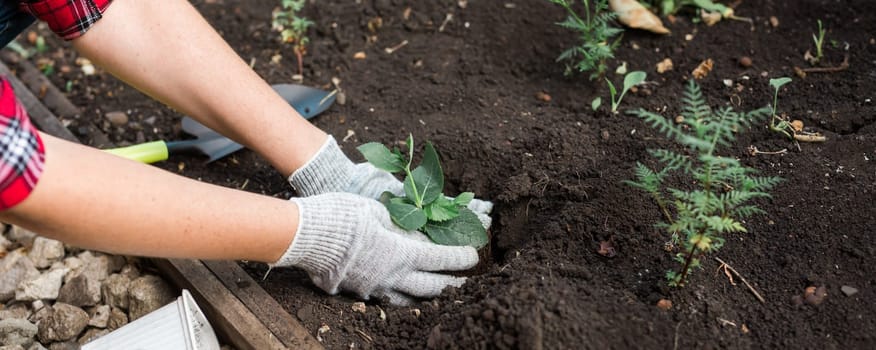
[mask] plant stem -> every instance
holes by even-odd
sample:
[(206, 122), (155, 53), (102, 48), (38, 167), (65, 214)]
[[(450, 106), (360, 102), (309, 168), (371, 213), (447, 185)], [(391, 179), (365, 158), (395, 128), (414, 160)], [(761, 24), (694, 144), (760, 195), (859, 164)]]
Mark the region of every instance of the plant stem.
[(299, 75), (303, 76), (303, 50), (299, 45), (295, 45), (293, 49), (297, 59), (298, 73)]
[(410, 170), (410, 161), (405, 168), (406, 176), (406, 181), (409, 181), (414, 195), (414, 201), (417, 208), (422, 209), (422, 200), (418, 192), (414, 179)]
[(691, 249), (688, 254), (686, 258), (685, 263), (682, 270), (681, 275), (677, 284), (680, 286), (683, 286), (687, 273), (688, 275), (693, 258), (696, 253), (698, 249), (697, 247), (700, 242), (706, 236), (700, 233), (700, 238), (697, 242), (693, 243)]

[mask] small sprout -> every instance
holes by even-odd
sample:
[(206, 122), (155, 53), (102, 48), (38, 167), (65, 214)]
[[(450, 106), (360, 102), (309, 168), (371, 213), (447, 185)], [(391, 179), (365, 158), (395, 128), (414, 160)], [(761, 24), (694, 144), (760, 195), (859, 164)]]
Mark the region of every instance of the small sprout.
[(769, 83), (774, 89), (774, 100), (771, 106), (771, 113), (770, 130), (781, 133), (791, 139), (793, 138), (791, 126), (790, 123), (777, 115), (777, 98), (780, 88), (786, 84), (790, 83), (792, 80), (786, 76), (781, 78), (770, 79)]
[(595, 111), (600, 107), (602, 102), (601, 97), (597, 97), (593, 99), (591, 103), (592, 110)]
[(298, 16), (303, 8), (306, 0), (281, 0), (281, 8), (274, 10), (272, 17), (272, 28), (280, 33), (281, 42), (291, 44), (297, 59), (298, 69), (298, 74), (303, 76), (303, 57), (306, 53), (306, 48), (310, 39), (306, 36), (307, 31), (314, 23), (308, 19)]
[(388, 191), (383, 193), (380, 200), (386, 207), (394, 223), (401, 228), (407, 230), (422, 230), (433, 242), (444, 245), (467, 245), (480, 249), (488, 243), (486, 231), (476, 214), (467, 207), (475, 195), (470, 192), (463, 192), (455, 198), (446, 197), (443, 193), (444, 177), (437, 152), (432, 144), (427, 141), (420, 165), (411, 171), (411, 165), (413, 158), (414, 142), (411, 134), (405, 142), (407, 157), (397, 148), (392, 151), (382, 144), (373, 142), (360, 145), (358, 149), (368, 161), (377, 168), (392, 173), (404, 172), (406, 176), (404, 180), (404, 195), (398, 196)]
[(611, 100), (611, 112), (616, 114), (618, 112), (618, 108), (623, 98), (627, 92), (631, 88), (645, 81), (647, 74), (642, 71), (633, 71), (625, 75), (622, 89), (619, 95), (615, 85), (606, 77), (607, 86), (608, 84)]
[(816, 49), (816, 55), (809, 60), (810, 64), (815, 65), (823, 58), (823, 47), (826, 30), (823, 26), (821, 19), (817, 20), (818, 28), (818, 34), (813, 33), (812, 36)]
[(612, 21), (617, 17), (616, 13), (609, 10), (607, 0), (595, 0), (591, 9), (591, 0), (581, 0), (584, 10), (580, 15), (572, 7), (574, 0), (548, 0), (553, 3), (562, 6), (568, 13), (566, 20), (556, 24), (562, 27), (575, 31), (580, 39), (580, 43), (576, 46), (566, 50), (558, 56), (557, 61), (576, 61), (573, 66), (566, 65), (566, 73), (571, 74), (573, 68), (580, 72), (592, 72), (589, 79), (593, 80), (604, 75), (607, 68), (606, 61), (614, 57), (614, 51), (620, 42), (620, 38), (610, 42), (611, 38), (620, 34), (622, 30), (611, 25)]

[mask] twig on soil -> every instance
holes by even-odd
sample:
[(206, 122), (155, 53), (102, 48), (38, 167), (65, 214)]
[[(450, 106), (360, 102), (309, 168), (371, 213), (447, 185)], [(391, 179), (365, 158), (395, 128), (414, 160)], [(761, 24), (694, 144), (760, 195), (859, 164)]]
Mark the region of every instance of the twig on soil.
[(733, 325), (731, 326), (736, 327), (738, 326), (732, 321), (720, 318), (717, 318), (717, 319), (721, 324), (721, 326)]
[(747, 280), (737, 271), (731, 266), (716, 256), (714, 259), (720, 263), (724, 265), (731, 271), (740, 278), (740, 279), (749, 289), (756, 297), (761, 303), (765, 303), (765, 299), (761, 295), (755, 288), (751, 286)]
[(772, 155), (778, 155), (787, 153), (787, 149), (783, 149), (778, 151), (760, 151), (756, 146), (750, 145), (747, 150), (751, 156), (755, 156), (759, 154)]
[(448, 13), (445, 18), (438, 30), (439, 32), (443, 32), (447, 24), (453, 19), (453, 15), (452, 13)]
[(672, 349), (676, 350), (678, 349), (679, 341), (679, 329), (683, 323), (683, 321), (681, 321), (676, 325), (675, 329), (674, 346), (674, 348)]
[(358, 329), (355, 330), (355, 331), (357, 335), (361, 337), (364, 340), (369, 343), (372, 343), (373, 341), (372, 337), (363, 331)]
[(385, 48), (385, 52), (388, 54), (391, 54), (403, 47), (407, 45), (410, 42), (407, 40), (403, 40), (402, 42), (392, 47)]
[(801, 142), (823, 142), (828, 141), (826, 137), (818, 133), (794, 133), (794, 139)]
[(728, 265), (724, 264), (721, 264), (718, 268), (718, 270), (723, 270), (724, 274), (728, 277), (730, 283), (734, 286), (736, 285), (735, 281), (734, 281), (732, 276), (728, 269)]
[(808, 73), (833, 73), (843, 71), (849, 68), (849, 55), (850, 54), (846, 53), (842, 62), (838, 66), (830, 67), (815, 67), (795, 69), (799, 72)]

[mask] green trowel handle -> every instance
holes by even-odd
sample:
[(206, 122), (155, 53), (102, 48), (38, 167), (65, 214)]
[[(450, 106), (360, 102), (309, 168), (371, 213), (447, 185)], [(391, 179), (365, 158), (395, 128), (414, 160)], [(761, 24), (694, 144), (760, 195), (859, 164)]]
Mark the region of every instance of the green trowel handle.
[(104, 150), (107, 152), (119, 156), (144, 163), (152, 163), (162, 161), (168, 159), (168, 145), (163, 141), (156, 141), (125, 147)]

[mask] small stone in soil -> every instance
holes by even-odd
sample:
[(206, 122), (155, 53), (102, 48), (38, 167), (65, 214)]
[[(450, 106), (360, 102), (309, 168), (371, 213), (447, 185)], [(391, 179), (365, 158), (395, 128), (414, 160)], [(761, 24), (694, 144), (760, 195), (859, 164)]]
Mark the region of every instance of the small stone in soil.
[(364, 302), (354, 302), (351, 307), (353, 312), (359, 312), (357, 313), (365, 314), (367, 309), (366, 310), (366, 306)]
[(738, 61), (739, 65), (743, 67), (747, 68), (752, 66), (753, 62), (751, 58), (747, 56), (743, 56), (738, 59)]
[(129, 119), (126, 113), (122, 111), (112, 111), (114, 112), (109, 112), (105, 114), (105, 118), (110, 121), (111, 124), (118, 127), (127, 124)]
[(658, 308), (664, 311), (668, 311), (672, 308), (672, 304), (671, 300), (665, 299), (660, 299), (657, 304)]
[(845, 285), (841, 287), (841, 290), (845, 295), (850, 297), (858, 293), (859, 290), (855, 288), (850, 286)]

